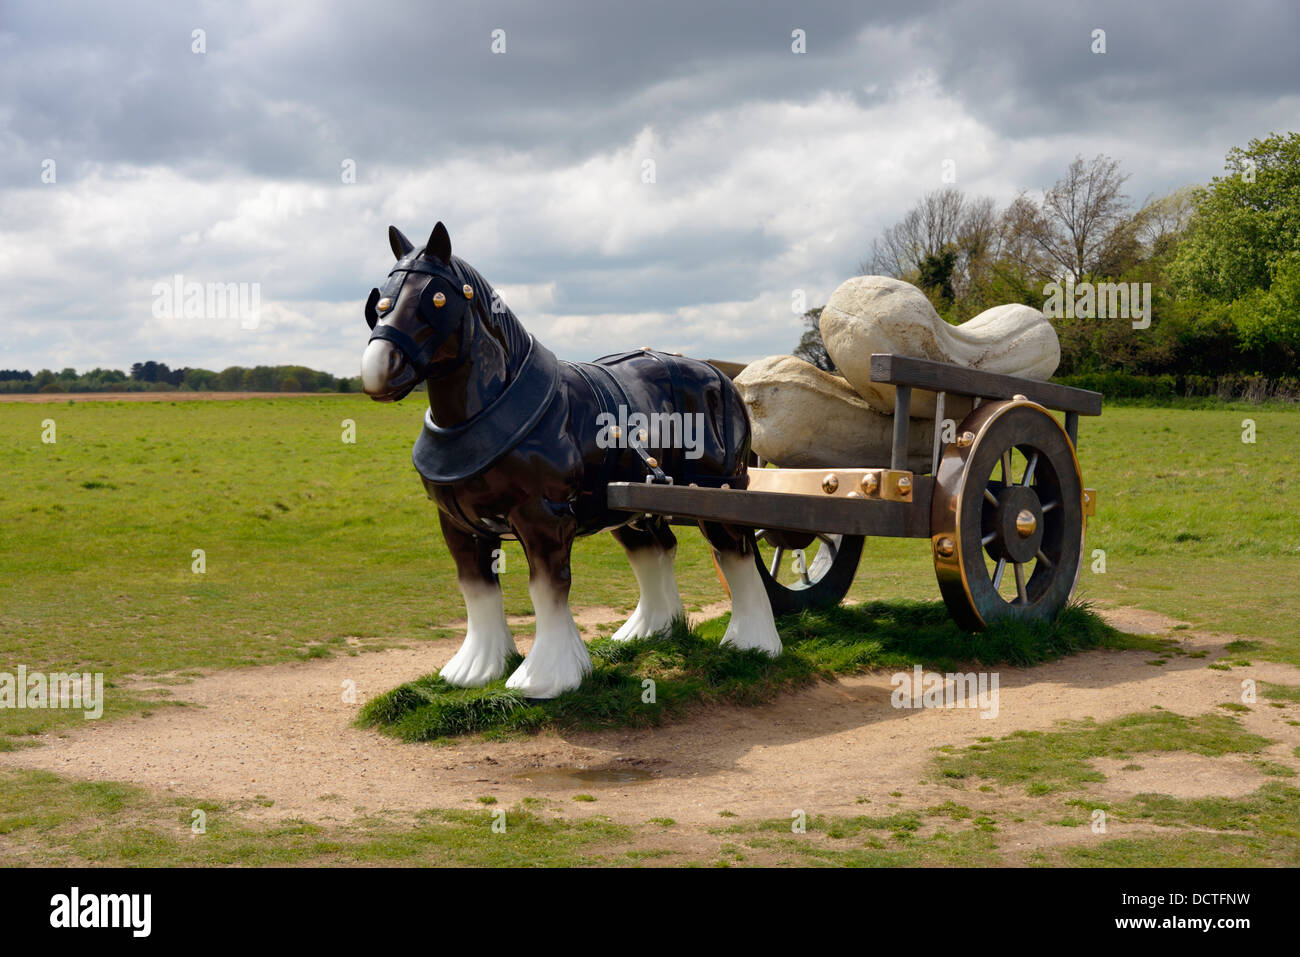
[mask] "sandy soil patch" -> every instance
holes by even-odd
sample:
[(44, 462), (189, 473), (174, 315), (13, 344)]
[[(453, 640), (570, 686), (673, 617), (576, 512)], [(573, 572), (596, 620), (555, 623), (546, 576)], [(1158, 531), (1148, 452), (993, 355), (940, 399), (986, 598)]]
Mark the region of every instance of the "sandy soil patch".
[(1251, 793), (1267, 782), (1268, 778), (1257, 766), (1240, 756), (1228, 755), (1215, 758), (1189, 753), (1174, 752), (1165, 754), (1138, 754), (1127, 760), (1109, 759), (1094, 759), (1093, 765), (1107, 776), (1107, 781), (1095, 790), (1101, 795), (1125, 797), (1141, 793), (1157, 793), (1183, 799), (1206, 797), (1239, 797)]
[[(460, 639), (446, 639), (408, 648), (290, 664), (223, 670), (169, 689), (189, 708), (161, 707), (151, 716), (87, 725), (42, 739), (45, 746), (0, 754), (0, 767), (42, 768), (81, 779), (112, 779), (182, 795), (238, 801), (263, 796), (275, 803), (249, 812), (274, 819), (346, 820), (362, 813), (476, 806), (476, 797), (490, 794), (506, 805), (526, 796), (551, 798), (570, 816), (598, 813), (632, 824), (667, 816), (685, 824), (721, 824), (723, 810), (748, 818), (787, 817), (798, 807), (810, 814), (888, 813), (887, 807), (924, 807), (952, 799), (976, 808), (997, 806), (1002, 817), (1035, 800), (927, 781), (933, 748), (1026, 729), (1047, 729), (1062, 718), (1102, 720), (1156, 706), (1193, 716), (1240, 698), (1243, 677), (1297, 685), (1300, 669), (1263, 662), (1225, 672), (1204, 667), (1215, 658), (1173, 657), (1166, 666), (1150, 666), (1151, 652), (1090, 652), (1029, 669), (1001, 668), (998, 716), (984, 720), (976, 710), (898, 710), (890, 705), (890, 675), (881, 672), (822, 684), (757, 708), (718, 707), (652, 730), (545, 733), (525, 739), (490, 743), (467, 741), (444, 747), (410, 745), (350, 726), (359, 705), (343, 702), (344, 683), (354, 681), (360, 701), (440, 666), (455, 652)], [(1143, 772), (1125, 772), (1106, 766), (1114, 787), (1174, 794), (1246, 793), (1259, 783), (1240, 761), (1173, 756), (1135, 758)], [(1285, 724), (1300, 708), (1275, 709), (1262, 702), (1240, 717), (1249, 729), (1279, 741), (1267, 758), (1294, 766), (1300, 729)], [(1231, 638), (1179, 630), (1185, 648), (1219, 649)], [(580, 616), (588, 630), (617, 619), (596, 608)], [(1135, 612), (1105, 612), (1124, 627), (1133, 627)], [(526, 618), (516, 626), (521, 651), (529, 647)], [(1165, 632), (1175, 623), (1141, 614), (1148, 624)], [(564, 777), (565, 770), (614, 772)], [(573, 802), (577, 793), (593, 794), (596, 802)]]

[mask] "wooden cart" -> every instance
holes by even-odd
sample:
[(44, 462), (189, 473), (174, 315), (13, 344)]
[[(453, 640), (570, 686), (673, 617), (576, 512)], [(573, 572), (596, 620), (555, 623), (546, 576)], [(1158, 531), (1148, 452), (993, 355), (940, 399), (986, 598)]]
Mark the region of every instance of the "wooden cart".
[[(1096, 493), (1083, 487), (1076, 452), (1079, 415), (1100, 415), (1103, 396), (1095, 392), (886, 353), (871, 357), (871, 380), (896, 386), (890, 465), (820, 469), (750, 468), (746, 489), (623, 483), (609, 484), (607, 501), (614, 509), (663, 515), (678, 525), (709, 521), (752, 530), (755, 557), (776, 614), (838, 604), (853, 584), (866, 536), (928, 539), (942, 595), (955, 622), (973, 632), (1003, 617), (1033, 619), (1054, 617), (1072, 595), (1083, 559), (1086, 519), (1095, 511)], [(928, 474), (907, 469), (912, 388), (937, 392), (934, 449)], [(944, 407), (949, 396), (971, 397), (974, 409), (944, 435)], [(734, 377), (743, 365), (714, 363)]]

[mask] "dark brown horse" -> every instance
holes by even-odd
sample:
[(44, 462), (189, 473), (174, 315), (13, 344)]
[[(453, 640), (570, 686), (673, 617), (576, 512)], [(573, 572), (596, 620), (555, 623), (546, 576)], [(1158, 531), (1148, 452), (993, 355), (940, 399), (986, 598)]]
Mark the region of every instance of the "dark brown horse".
[[(559, 360), (527, 332), (475, 268), (452, 254), (449, 234), (440, 221), (419, 251), (393, 226), (388, 235), (397, 262), (382, 289), (372, 290), (365, 312), (373, 332), (362, 359), (363, 390), (376, 401), (398, 401), (425, 381), (430, 405), (412, 456), (430, 497), (437, 503), (442, 532), (456, 563), (469, 620), (465, 642), (440, 674), (456, 686), (479, 686), (502, 676), (515, 644), (507, 626), (495, 562), (502, 538), (518, 538), (528, 560), (536, 629), (532, 651), (506, 683), (531, 698), (549, 698), (577, 688), (592, 665), (568, 606), (571, 548), (575, 537), (609, 529), (626, 550), (641, 590), (638, 605), (615, 639), (655, 636), (684, 614), (673, 571), (676, 540), (667, 523), (609, 510), (604, 491), (611, 481), (744, 486), (751, 434), (747, 413), (731, 381), (708, 363), (645, 350), (580, 364)], [(732, 595), (733, 614), (723, 642), (778, 655), (782, 648), (747, 539), (739, 530), (704, 525)]]

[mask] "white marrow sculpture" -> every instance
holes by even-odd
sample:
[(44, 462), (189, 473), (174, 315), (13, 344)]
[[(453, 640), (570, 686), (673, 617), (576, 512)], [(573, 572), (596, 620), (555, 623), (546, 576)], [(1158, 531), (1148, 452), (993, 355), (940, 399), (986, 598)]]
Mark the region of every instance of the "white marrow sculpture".
[[(760, 457), (786, 467), (888, 466), (892, 441), (893, 386), (870, 380), (870, 358), (873, 353), (890, 353), (951, 363), (981, 370), (1043, 380), (1051, 376), (1059, 363), (1060, 349), (1055, 330), (1039, 310), (1018, 303), (990, 308), (957, 327), (944, 322), (921, 290), (906, 282), (882, 276), (858, 276), (840, 285), (821, 313), (820, 328), (827, 352), (840, 374), (830, 374), (792, 356), (772, 357), (750, 364), (735, 380), (749, 409), (754, 431), (753, 448)], [(932, 448), (935, 393), (912, 390), (909, 469), (928, 472)], [(945, 417), (959, 421), (971, 408), (970, 400), (951, 395), (946, 398)]]
[[(752, 433), (751, 448), (766, 460), (788, 468), (806, 468), (887, 466), (892, 445), (892, 416), (874, 410), (843, 377), (829, 373), (795, 356), (773, 356), (750, 363), (734, 381), (750, 414)], [(929, 470), (933, 436), (933, 419), (914, 420), (909, 437), (909, 468), (916, 472)]]

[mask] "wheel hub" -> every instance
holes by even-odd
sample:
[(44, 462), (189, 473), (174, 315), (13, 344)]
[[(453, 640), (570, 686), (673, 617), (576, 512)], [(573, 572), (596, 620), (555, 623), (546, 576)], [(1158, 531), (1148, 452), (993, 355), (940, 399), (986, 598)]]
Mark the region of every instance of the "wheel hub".
[(995, 555), (1020, 564), (1033, 558), (1039, 549), (1043, 536), (1042, 510), (1038, 496), (1032, 487), (1012, 486), (1003, 488), (998, 495), (998, 504), (993, 517), (993, 528), (998, 533), (994, 549)]

